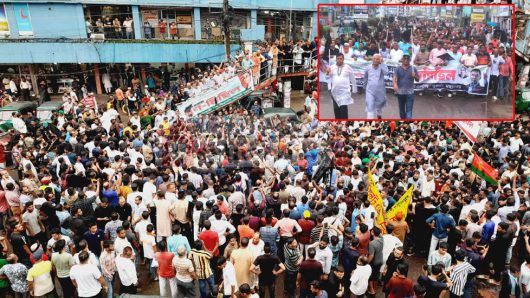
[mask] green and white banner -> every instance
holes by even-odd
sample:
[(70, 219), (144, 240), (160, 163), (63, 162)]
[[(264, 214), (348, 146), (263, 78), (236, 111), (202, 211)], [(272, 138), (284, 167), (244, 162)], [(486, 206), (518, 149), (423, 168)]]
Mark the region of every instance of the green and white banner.
[(251, 71), (247, 71), (239, 74), (227, 80), (218, 88), (209, 90), (202, 94), (189, 99), (178, 106), (179, 113), (183, 116), (190, 117), (196, 116), (200, 114), (208, 114), (228, 105), (253, 92), (254, 88)]

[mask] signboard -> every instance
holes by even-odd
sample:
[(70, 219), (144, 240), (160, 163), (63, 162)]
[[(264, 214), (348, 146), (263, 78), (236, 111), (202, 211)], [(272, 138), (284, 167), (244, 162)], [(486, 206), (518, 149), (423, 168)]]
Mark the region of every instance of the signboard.
[(483, 22), (485, 18), (485, 14), (481, 13), (472, 13), (471, 16), (471, 23)]
[(158, 25), (159, 19), (159, 15), (158, 11), (154, 10), (142, 10), (142, 16), (143, 22), (147, 21), (153, 27), (157, 27)]
[(178, 107), (179, 113), (184, 116), (192, 117), (201, 114), (207, 114), (230, 104), (244, 96), (250, 94), (254, 89), (252, 74), (250, 70), (239, 74), (227, 80), (219, 88), (208, 90), (203, 94), (189, 99), (180, 105)]
[(179, 24), (192, 24), (192, 17), (190, 16), (177, 16), (176, 18), (176, 22)]
[(10, 35), (9, 24), (7, 18), (4, 4), (3, 4), (1, 5), (0, 6), (0, 35), (1, 35), (5, 36)]
[[(415, 67), (418, 71), (419, 77), (419, 81), (415, 83), (415, 90), (419, 91), (426, 90), (445, 90), (459, 92), (464, 92), (475, 95), (487, 95), (489, 83), (490, 72), (490, 68), (486, 65), (477, 66), (472, 68), (468, 68), (458, 63), (440, 67), (424, 66)], [(356, 76), (357, 86), (363, 86), (364, 74), (365, 70), (371, 65), (371, 61), (347, 59), (344, 62), (352, 67)], [(392, 82), (394, 70), (401, 64), (391, 61), (384, 61), (389, 71), (385, 79), (385, 84), (388, 89), (393, 89), (393, 84)], [(331, 64), (335, 64), (335, 60), (331, 59)]]
[(28, 4), (26, 3), (13, 3), (13, 8), (18, 28), (19, 35), (22, 36), (31, 36), (33, 35), (33, 31), (32, 27), (30, 14)]

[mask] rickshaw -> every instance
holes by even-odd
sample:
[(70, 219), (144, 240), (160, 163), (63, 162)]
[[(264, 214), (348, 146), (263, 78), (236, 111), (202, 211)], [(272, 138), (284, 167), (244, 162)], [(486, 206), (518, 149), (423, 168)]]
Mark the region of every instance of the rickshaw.
[(6, 132), (13, 127), (12, 120), (11, 122), (13, 112), (19, 113), (23, 115), (31, 112), (35, 111), (37, 106), (35, 102), (25, 101), (21, 101), (15, 102), (10, 103), (5, 106), (0, 108), (0, 131)]
[(63, 102), (59, 101), (48, 101), (50, 102), (45, 102), (40, 105), (37, 109), (37, 117), (41, 123), (50, 123), (53, 112), (59, 111), (62, 108)]

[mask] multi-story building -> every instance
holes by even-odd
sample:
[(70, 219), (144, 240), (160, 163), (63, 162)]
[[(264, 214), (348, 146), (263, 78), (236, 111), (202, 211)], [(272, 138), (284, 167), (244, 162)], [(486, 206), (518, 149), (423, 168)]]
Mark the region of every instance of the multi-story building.
[[(196, 0), (192, 1), (176, 0), (83, 0), (74, 2), (69, 0), (42, 0), (26, 1), (10, 0), (0, 5), (0, 53), (0, 64), (16, 73), (27, 74), (41, 71), (42, 67), (51, 68), (68, 64), (97, 72), (101, 65), (130, 63), (137, 65), (159, 63), (172, 63), (180, 67), (197, 63), (218, 63), (225, 59), (225, 49), (223, 41), (223, 0)], [(231, 37), (230, 51), (234, 52), (240, 49), (244, 43), (284, 38), (288, 40), (312, 39), (317, 33), (317, 5), (323, 0), (269, 0), (265, 1), (249, 0), (229, 1)], [(32, 69), (31, 65), (39, 65), (38, 69)]]

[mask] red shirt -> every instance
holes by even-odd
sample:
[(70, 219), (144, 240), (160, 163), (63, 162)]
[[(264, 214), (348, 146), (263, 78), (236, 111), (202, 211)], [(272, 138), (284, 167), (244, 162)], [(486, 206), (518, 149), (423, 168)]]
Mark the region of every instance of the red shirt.
[(368, 248), (370, 241), (370, 230), (368, 230), (363, 234), (358, 235), (359, 243), (358, 250), (360, 254), (367, 255), (368, 253)]
[(172, 278), (176, 276), (175, 270), (174, 269), (172, 265), (172, 261), (174, 257), (174, 254), (169, 252), (157, 252), (156, 255), (157, 260), (159, 265), (158, 268), (158, 273), (160, 277), (167, 278)]
[[(276, 217), (273, 217), (271, 221), (271, 226), (274, 226), (278, 220)], [(261, 220), (261, 225), (264, 226), (266, 226), (266, 221), (265, 217), (261, 217), (260, 222)]]
[[(200, 233), (199, 238), (199, 239), (203, 241), (205, 249), (208, 251), (212, 251), (215, 247), (215, 246), (219, 244), (219, 237), (217, 233), (217, 232), (210, 230), (205, 230)], [(218, 256), (219, 254), (219, 250), (217, 249), (213, 254), (214, 256)]]
[(239, 225), (237, 229), (240, 237), (240, 239), (247, 237), (249, 240), (253, 238), (254, 234), (254, 230), (248, 226), (243, 225)]
[(386, 286), (386, 289), (389, 291), (388, 298), (396, 298), (409, 297), (414, 296), (413, 286), (413, 282), (412, 280), (408, 278), (396, 277), (392, 277), (389, 281)]
[[(41, 261), (48, 261), (49, 259), (47, 255), (45, 254), (43, 254), (41, 259), (43, 260)], [(31, 254), (30, 257), (30, 262), (32, 265), (35, 264), (35, 261), (33, 257), (33, 254)]]
[(300, 243), (305, 244), (310, 244), (310, 238), (312, 229), (315, 227), (315, 222), (311, 220), (307, 219), (300, 219), (299, 218), (298, 223), (302, 229), (302, 231), (298, 236)]
[(223, 201), (221, 204), (217, 203), (217, 205), (222, 214), (226, 216), (227, 215), (229, 210), (228, 211), (228, 207), (227, 204)]

